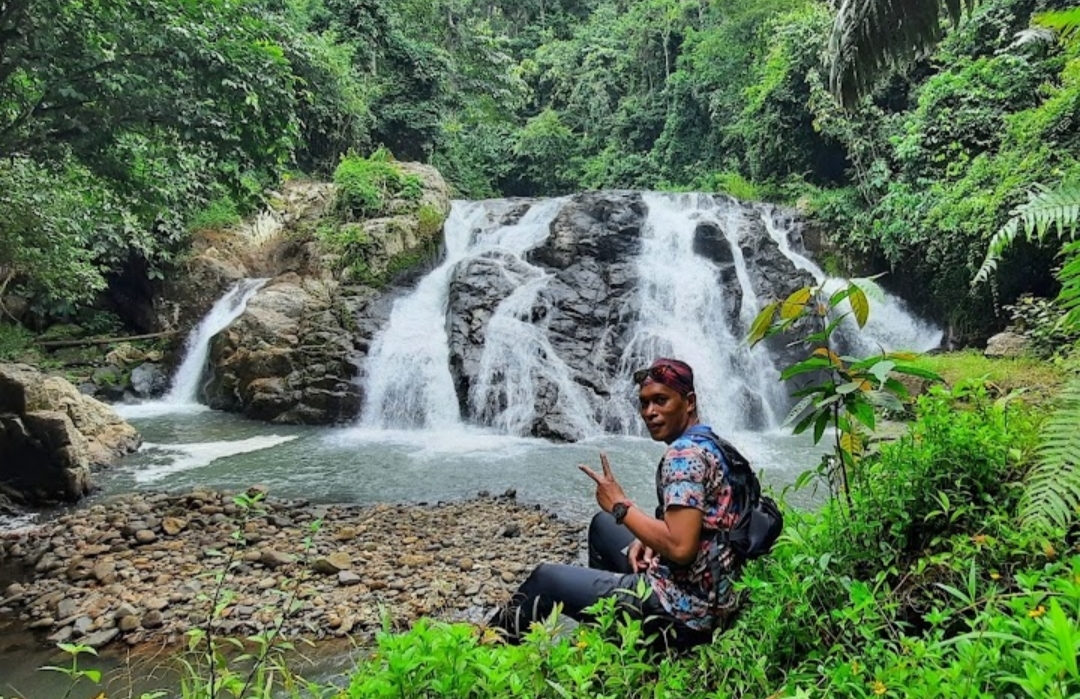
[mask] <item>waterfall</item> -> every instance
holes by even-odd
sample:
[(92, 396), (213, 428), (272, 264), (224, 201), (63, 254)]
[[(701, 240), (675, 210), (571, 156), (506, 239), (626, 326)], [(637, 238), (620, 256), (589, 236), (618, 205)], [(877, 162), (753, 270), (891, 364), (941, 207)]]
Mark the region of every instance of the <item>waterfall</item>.
[[(869, 320), (861, 331), (856, 327), (853, 319), (848, 316), (837, 330), (845, 352), (864, 357), (875, 353), (904, 350), (927, 352), (940, 346), (944, 331), (935, 326), (914, 316), (903, 300), (885, 291), (883, 298), (868, 297), (870, 307)], [(766, 206), (761, 208), (761, 218), (766, 230), (781, 251), (798, 269), (810, 273), (818, 284), (822, 285), (828, 295), (847, 284), (847, 280), (827, 276), (823, 270), (805, 256), (792, 248), (789, 228), (780, 221), (775, 207)], [(850, 306), (846, 301), (841, 305), (842, 310), (850, 312)]]
[[(827, 284), (837, 284), (792, 244), (789, 227), (773, 208), (748, 206), (728, 197), (703, 194), (599, 193), (593, 199), (455, 201), (445, 226), (445, 261), (394, 301), (386, 324), (373, 339), (360, 379), (364, 398), (359, 424), (370, 429), (460, 429), (465, 409), (470, 420), (505, 434), (578, 439), (607, 432), (642, 434), (632, 373), (661, 355), (682, 358), (694, 368), (701, 416), (721, 430), (766, 429), (778, 424), (790, 402), (771, 351), (763, 344), (751, 349), (744, 337), (773, 286), (791, 287), (794, 267)], [(920, 348), (937, 343), (938, 331), (912, 318), (897, 298), (873, 302), (868, 352), (879, 346)], [(598, 281), (596, 303), (603, 303), (608, 320), (604, 327), (574, 325), (589, 312), (589, 281), (600, 270), (616, 275), (618, 282)]]
[(226, 328), (243, 313), (249, 301), (268, 280), (264, 279), (243, 279), (235, 284), (229, 291), (216, 302), (208, 313), (187, 337), (184, 348), (184, 358), (173, 379), (170, 389), (161, 401), (167, 404), (197, 404), (202, 386), (201, 380), (206, 367), (210, 343), (212, 339), (217, 333)]
[[(615, 394), (626, 397), (611, 407), (615, 428), (635, 433), (640, 431), (630, 375), (659, 356), (681, 358), (693, 367), (701, 418), (721, 429), (764, 428), (777, 424), (777, 412), (786, 402), (778, 380), (780, 375), (764, 347), (751, 349), (743, 339), (747, 327), (760, 308), (738, 238), (743, 207), (733, 200), (701, 194), (672, 195), (647, 193), (643, 196), (648, 208), (642, 251), (637, 263), (641, 309), (620, 362), (619, 380), (623, 388)], [(740, 302), (726, 297), (735, 291), (722, 283), (716, 263), (694, 252), (695, 233), (701, 224), (711, 224), (722, 231), (732, 252), (736, 280), (741, 297), (737, 322), (733, 324), (728, 309)]]
[[(498, 305), (487, 326), (478, 382), (471, 390), (470, 403), (474, 412), (482, 421), (510, 434), (527, 435), (532, 429), (542, 391), (553, 392), (551, 398), (560, 402), (562, 411), (568, 421), (568, 430), (579, 438), (599, 433), (600, 427), (593, 416), (594, 410), (582, 387), (573, 380), (573, 371), (559, 356), (550, 343), (548, 332), (549, 311), (544, 313), (539, 321), (534, 320), (535, 310), (551, 275), (522, 261), (529, 278)], [(556, 213), (538, 209), (537, 218), (549, 220)]]
[(501, 225), (500, 221), (510, 210), (512, 202), (499, 200), (486, 202), (455, 202), (444, 228), (446, 258), (440, 266), (423, 278), (415, 290), (395, 302), (387, 326), (375, 338), (365, 364), (364, 405), (362, 412), (362, 425), (375, 428), (445, 428), (460, 424), (459, 405), (450, 371), (446, 313), (451, 277), (456, 265), (469, 258), (500, 250), (516, 259), (546, 239), (551, 221), (560, 208), (561, 200), (547, 200), (533, 206), (515, 225)]

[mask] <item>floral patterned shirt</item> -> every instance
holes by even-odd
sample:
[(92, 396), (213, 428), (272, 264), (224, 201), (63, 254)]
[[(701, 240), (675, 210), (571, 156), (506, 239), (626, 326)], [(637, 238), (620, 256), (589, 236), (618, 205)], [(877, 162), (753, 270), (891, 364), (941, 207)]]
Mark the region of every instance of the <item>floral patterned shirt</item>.
[[(656, 484), (659, 503), (658, 516), (670, 506), (692, 507), (703, 512), (703, 527), (698, 554), (692, 564), (680, 565), (660, 557), (655, 558), (646, 575), (663, 606), (674, 618), (695, 629), (709, 631), (735, 602), (730, 580), (741, 564), (734, 552), (712, 533), (731, 528), (739, 519), (739, 507), (725, 472), (726, 463), (717, 445), (702, 434), (688, 432), (679, 437), (668, 447), (657, 469)], [(714, 584), (709, 560), (719, 560), (722, 575), (719, 584)]]

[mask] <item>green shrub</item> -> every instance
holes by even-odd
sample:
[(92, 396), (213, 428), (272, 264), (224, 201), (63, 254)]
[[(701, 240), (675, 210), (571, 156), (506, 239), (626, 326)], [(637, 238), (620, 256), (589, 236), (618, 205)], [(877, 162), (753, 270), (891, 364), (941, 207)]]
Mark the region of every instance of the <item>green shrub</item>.
[(417, 175), (403, 175), (385, 150), (380, 149), (366, 159), (353, 154), (343, 156), (332, 177), (337, 188), (335, 207), (341, 217), (347, 221), (376, 216), (383, 212), (388, 198), (397, 197), (412, 201), (418, 200), (422, 195), (422, 181)]
[(424, 204), (419, 207), (417, 214), (420, 235), (426, 238), (434, 236), (443, 226), (445, 222), (445, 218), (439, 209), (429, 204)]
[(0, 361), (15, 361), (23, 359), (34, 350), (33, 334), (21, 325), (0, 320)]
[(237, 205), (229, 195), (222, 195), (210, 201), (204, 208), (193, 214), (187, 228), (192, 231), (215, 230), (223, 230), (239, 223), (241, 219)]

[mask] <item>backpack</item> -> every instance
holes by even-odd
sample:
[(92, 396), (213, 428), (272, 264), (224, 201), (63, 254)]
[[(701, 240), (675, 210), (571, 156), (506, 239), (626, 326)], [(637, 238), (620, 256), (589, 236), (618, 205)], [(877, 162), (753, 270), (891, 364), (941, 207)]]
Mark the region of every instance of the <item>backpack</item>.
[(718, 436), (705, 425), (693, 425), (685, 433), (707, 438), (717, 446), (723, 457), (722, 467), (737, 496), (741, 496), (742, 504), (740, 519), (730, 531), (721, 533), (729, 545), (744, 559), (756, 559), (769, 553), (783, 529), (783, 514), (773, 499), (761, 493), (760, 483), (749, 462), (733, 445)]

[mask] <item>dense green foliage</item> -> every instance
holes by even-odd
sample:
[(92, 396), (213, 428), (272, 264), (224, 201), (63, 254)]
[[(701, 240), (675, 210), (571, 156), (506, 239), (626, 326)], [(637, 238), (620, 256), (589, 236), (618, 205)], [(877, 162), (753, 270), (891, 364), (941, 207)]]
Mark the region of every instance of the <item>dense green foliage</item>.
[[(990, 283), (970, 289), (989, 240), (1037, 183), (1051, 188), (1080, 178), (1080, 43), (1018, 36), (1039, 14), (1068, 6), (1063, 0), (987, 0), (945, 31), (938, 48), (913, 63), (901, 63), (847, 111), (830, 94), (824, 57), (835, 24), (831, 8), (820, 0), (387, 0), (248, 0), (181, 3), (174, 0), (129, 0), (110, 4), (23, 0), (0, 18), (0, 151), (7, 163), (0, 172), (6, 220), (0, 221), (0, 281), (26, 293), (43, 314), (67, 314), (119, 276), (158, 277), (184, 249), (191, 226), (218, 225), (222, 211), (244, 214), (287, 169), (328, 177), (349, 149), (366, 156), (382, 145), (400, 159), (428, 160), (440, 168), (462, 197), (556, 194), (601, 187), (725, 190), (738, 196), (788, 200), (816, 216), (851, 269), (894, 272), (884, 282), (901, 290), (964, 338), (1008, 322), (1001, 306), (1024, 291), (1052, 295), (1051, 259), (1056, 246), (1016, 245)], [(1044, 14), (1043, 24), (1069, 35), (1072, 12)]]

